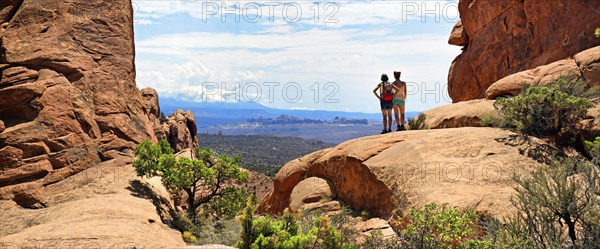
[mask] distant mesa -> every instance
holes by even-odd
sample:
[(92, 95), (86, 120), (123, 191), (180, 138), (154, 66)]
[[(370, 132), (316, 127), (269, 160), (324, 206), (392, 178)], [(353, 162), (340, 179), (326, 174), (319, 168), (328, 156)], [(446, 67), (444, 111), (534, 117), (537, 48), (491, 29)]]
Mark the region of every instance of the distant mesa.
[(285, 115), (281, 115), (275, 118), (265, 118), (261, 117), (257, 118), (251, 118), (247, 119), (247, 122), (252, 123), (257, 123), (263, 125), (270, 125), (293, 124), (351, 124), (368, 125), (369, 123), (367, 119), (348, 119), (344, 117), (336, 117), (332, 120), (328, 120), (305, 118), (301, 118), (293, 116)]

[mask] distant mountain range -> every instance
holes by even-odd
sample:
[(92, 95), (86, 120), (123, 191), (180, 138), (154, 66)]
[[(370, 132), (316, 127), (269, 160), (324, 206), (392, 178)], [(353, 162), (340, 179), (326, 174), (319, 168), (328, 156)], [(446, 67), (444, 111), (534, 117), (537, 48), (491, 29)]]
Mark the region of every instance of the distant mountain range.
[[(160, 98), (160, 104), (161, 110), (166, 116), (178, 109), (188, 110), (192, 110), (196, 116), (199, 129), (205, 128), (209, 126), (223, 125), (243, 123), (250, 119), (274, 119), (282, 115), (286, 115), (294, 117), (330, 121), (334, 120), (336, 117), (348, 119), (366, 119), (370, 121), (381, 122), (381, 114), (373, 113), (348, 112), (338, 111), (312, 110), (295, 110), (271, 108), (258, 103), (245, 102), (231, 103), (204, 103), (183, 101), (170, 98)], [(413, 117), (419, 114), (418, 112), (411, 112), (406, 114), (409, 117)]]

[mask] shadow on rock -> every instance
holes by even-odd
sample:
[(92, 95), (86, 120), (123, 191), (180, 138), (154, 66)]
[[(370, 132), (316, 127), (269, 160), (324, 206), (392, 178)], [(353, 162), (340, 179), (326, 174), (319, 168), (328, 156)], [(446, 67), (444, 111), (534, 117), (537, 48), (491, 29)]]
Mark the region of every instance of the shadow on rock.
[(156, 210), (163, 223), (168, 225), (173, 228), (177, 229), (174, 224), (175, 220), (179, 217), (177, 213), (170, 204), (169, 200), (164, 197), (157, 194), (148, 183), (144, 183), (138, 180), (132, 180), (127, 188), (127, 190), (131, 191), (131, 195), (140, 198), (151, 200), (153, 204), (156, 208)]
[(538, 162), (548, 165), (557, 157), (565, 157), (566, 155), (562, 150), (558, 148), (548, 144), (540, 143), (533, 141), (531, 136), (520, 134), (514, 134), (507, 137), (494, 139), (498, 142), (506, 145), (514, 147), (518, 147), (519, 153), (533, 159)]

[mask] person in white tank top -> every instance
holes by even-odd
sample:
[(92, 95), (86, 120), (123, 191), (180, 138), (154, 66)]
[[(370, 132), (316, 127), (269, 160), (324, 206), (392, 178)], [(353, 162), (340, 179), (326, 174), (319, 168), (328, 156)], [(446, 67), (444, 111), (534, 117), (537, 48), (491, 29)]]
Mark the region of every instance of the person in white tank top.
[(396, 70), (394, 73), (395, 80), (393, 84), (397, 89), (394, 95), (393, 103), (393, 107), (397, 129), (396, 131), (401, 131), (406, 130), (405, 125), (404, 127), (405, 121), (405, 106), (406, 102), (407, 92), (406, 82), (400, 80), (401, 72)]

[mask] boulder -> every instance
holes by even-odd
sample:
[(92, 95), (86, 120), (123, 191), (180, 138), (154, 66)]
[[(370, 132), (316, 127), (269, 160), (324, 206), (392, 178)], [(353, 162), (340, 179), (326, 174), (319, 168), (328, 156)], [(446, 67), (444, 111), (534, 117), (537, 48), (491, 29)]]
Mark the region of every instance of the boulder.
[(275, 177), (273, 190), (261, 201), (258, 210), (262, 212), (280, 213), (289, 208), (292, 203), (292, 192), (304, 180), (313, 177), (322, 178), (329, 182), (337, 200), (357, 210), (365, 210), (384, 219), (389, 218), (393, 210), (406, 211), (411, 207), (421, 207), (431, 202), (444, 203), (461, 208), (474, 208), (479, 211), (486, 211), (497, 217), (504, 216), (515, 210), (510, 201), (515, 185), (513, 174), (526, 174), (542, 165), (541, 161), (555, 151), (552, 147), (539, 139), (531, 137), (526, 138), (509, 131), (493, 128), (480, 128), (468, 127), (464, 128), (409, 131), (361, 138), (348, 141), (333, 148), (322, 150), (289, 162), (279, 172)]
[(588, 83), (593, 86), (600, 86), (600, 46), (596, 46), (596, 47), (586, 50), (575, 55), (574, 59), (581, 71), (583, 76)]
[(335, 199), (335, 195), (329, 182), (324, 179), (316, 177), (310, 177), (298, 183), (293, 189), (290, 196), (290, 211), (296, 212), (306, 210), (320, 209), (325, 212), (332, 211), (337, 211), (341, 209), (339, 202), (329, 203)]
[(597, 99), (594, 106), (588, 110), (587, 116), (581, 121), (579, 125), (579, 129), (582, 140), (589, 141), (594, 141), (595, 137), (600, 137), (600, 100)]
[(565, 59), (546, 65), (541, 66), (534, 69), (524, 71), (510, 75), (501, 79), (494, 83), (486, 90), (485, 95), (486, 99), (494, 99), (500, 96), (515, 96), (519, 94), (524, 87), (533, 86), (541, 86), (550, 85), (556, 82), (557, 79), (561, 77), (569, 77), (575, 79), (581, 78), (582, 77), (580, 69), (573, 59)]
[(451, 33), (448, 43), (452, 45), (462, 46), (466, 46), (468, 43), (468, 36), (464, 29), (461, 21), (459, 21), (454, 27)]
[(371, 235), (371, 232), (375, 230), (380, 230), (382, 234), (383, 239), (389, 239), (397, 237), (396, 233), (387, 221), (379, 218), (373, 218), (368, 220), (357, 223), (354, 227), (359, 233), (359, 242), (364, 242), (364, 238)]
[(448, 85), (450, 97), (456, 102), (482, 98), (487, 88), (495, 82), (509, 75), (571, 57), (584, 50), (600, 45), (600, 39), (595, 38), (594, 29), (600, 25), (599, 1), (578, 0), (568, 1), (516, 0), (480, 1), (474, 0), (460, 0), (458, 6), (462, 25), (469, 42), (455, 42), (464, 46), (463, 51), (452, 64), (448, 77)]
[(1, 133), (5, 130), (5, 126), (3, 121), (1, 119), (0, 122), (0, 133)]
[(482, 118), (489, 115), (498, 117), (498, 114), (494, 106), (494, 101), (486, 100), (471, 100), (447, 105), (431, 109), (424, 112), (425, 117), (425, 128), (434, 129), (468, 127), (480, 127)]

